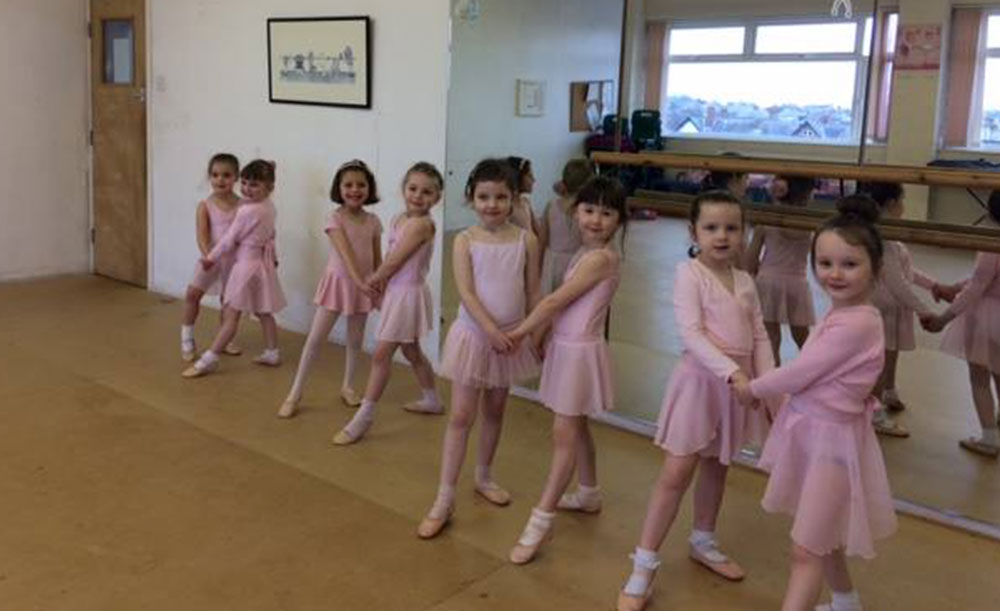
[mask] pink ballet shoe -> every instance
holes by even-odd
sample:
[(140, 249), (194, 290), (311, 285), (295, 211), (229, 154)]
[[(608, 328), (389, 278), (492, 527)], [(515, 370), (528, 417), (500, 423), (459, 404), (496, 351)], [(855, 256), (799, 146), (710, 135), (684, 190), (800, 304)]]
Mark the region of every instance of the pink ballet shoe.
[(357, 394), (352, 388), (346, 387), (340, 389), (340, 398), (342, 403), (349, 408), (356, 408), (360, 406), (363, 398)]
[(434, 518), (429, 515), (423, 518), (417, 529), (417, 533), (418, 537), (425, 540), (434, 538), (440, 534), (449, 522), (454, 512), (454, 507), (450, 506), (443, 518)]
[(519, 539), (509, 554), (509, 560), (513, 563), (519, 565), (527, 564), (533, 560), (542, 545), (551, 540), (553, 534), (552, 521), (556, 514), (541, 511), (536, 508), (532, 510), (532, 515)]
[(430, 404), (420, 400), (409, 402), (403, 405), (403, 409), (408, 412), (426, 415), (441, 415), (445, 413), (445, 408), (442, 403)]
[(719, 551), (716, 543), (713, 541), (709, 544), (698, 546), (690, 545), (689, 557), (694, 561), (700, 564), (715, 573), (731, 581), (740, 581), (744, 579), (746, 574), (742, 568)]
[(264, 366), (275, 367), (280, 366), (281, 360), (280, 353), (274, 352), (264, 351), (253, 359), (253, 363)]
[(216, 370), (218, 366), (218, 360), (206, 362), (200, 359), (181, 373), (184, 378), (195, 378), (207, 375)]
[(243, 351), (241, 347), (234, 342), (231, 342), (225, 346), (222, 353), (229, 356), (237, 356), (241, 355)]
[(888, 419), (885, 420), (873, 422), (873, 426), (876, 433), (880, 435), (898, 438), (906, 438), (910, 437), (910, 432), (896, 421)]
[(655, 579), (660, 563), (656, 561), (656, 566), (650, 570), (650, 573), (645, 591), (640, 595), (634, 595), (626, 593), (623, 588), (619, 593), (616, 607), (617, 611), (642, 611), (646, 606), (652, 595)]
[(510, 493), (494, 482), (487, 482), (481, 484), (477, 483), (475, 486), (475, 492), (491, 503), (500, 506), (507, 506), (511, 501)]
[(585, 496), (578, 490), (563, 494), (557, 504), (557, 509), (568, 511), (575, 511), (584, 513), (597, 514), (602, 510), (602, 498), (600, 493), (590, 496)]
[(287, 419), (294, 417), (297, 411), (297, 401), (288, 400), (286, 399), (281, 405), (276, 415), (280, 418)]
[(997, 459), (1000, 454), (1000, 447), (990, 444), (984, 442), (980, 439), (974, 437), (970, 437), (959, 441), (959, 445), (963, 448), (974, 453), (991, 458)]

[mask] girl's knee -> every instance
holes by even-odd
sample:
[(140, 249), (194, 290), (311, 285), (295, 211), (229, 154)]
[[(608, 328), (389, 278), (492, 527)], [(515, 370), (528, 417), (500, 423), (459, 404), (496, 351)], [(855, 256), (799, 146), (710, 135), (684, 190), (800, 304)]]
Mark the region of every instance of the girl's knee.
[(196, 304), (200, 302), (204, 294), (204, 292), (197, 288), (192, 286), (188, 286), (185, 294), (185, 298), (188, 303)]
[(375, 364), (381, 365), (385, 365), (389, 364), (396, 347), (395, 344), (384, 342), (379, 342), (372, 357)]

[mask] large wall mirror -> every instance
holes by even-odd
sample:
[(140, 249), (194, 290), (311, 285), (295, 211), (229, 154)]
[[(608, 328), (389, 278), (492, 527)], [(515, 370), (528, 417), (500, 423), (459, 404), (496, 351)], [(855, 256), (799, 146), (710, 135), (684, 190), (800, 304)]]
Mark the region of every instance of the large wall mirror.
[[(617, 173), (633, 193), (634, 201), (652, 212), (636, 215), (627, 232), (622, 282), (611, 310), (609, 334), (615, 366), (619, 423), (648, 432), (655, 424), (666, 382), (683, 349), (673, 318), (671, 299), (675, 265), (687, 257), (688, 230), (676, 207), (707, 186), (728, 188), (745, 198), (750, 210), (830, 212), (836, 199), (859, 188), (859, 180), (834, 172), (804, 181), (779, 164), (802, 161), (870, 166), (950, 166), (957, 172), (1000, 170), (1000, 1), (953, 8), (951, 2), (851, 2), (852, 14), (832, 16), (830, 0), (629, 0), (626, 4), (599, 0), (479, 1), (474, 15), (455, 16), (448, 141), (447, 238), (476, 220), (463, 203), (462, 188), (470, 167), (481, 157), (512, 155), (531, 159), (535, 181), (530, 197), (537, 216), (543, 213), (566, 161), (590, 151), (614, 150), (664, 156), (679, 154), (779, 162), (768, 171), (708, 172), (694, 164), (631, 166), (602, 163), (599, 171)], [(893, 387), (883, 398), (902, 410), (890, 415), (907, 437), (880, 435), (894, 493), (907, 507), (934, 512), (996, 536), (1000, 531), (1000, 461), (959, 446), (959, 441), (982, 433), (967, 362), (941, 349), (942, 335), (925, 332), (913, 314), (912, 325), (901, 323)], [(902, 184), (885, 213), (905, 230), (895, 233), (908, 260), (904, 301), (915, 299), (926, 312), (945, 310), (914, 269), (948, 287), (972, 276), (977, 247), (960, 236), (1000, 238), (987, 210), (991, 188), (921, 184)], [(582, 82), (583, 100), (601, 99), (602, 81), (615, 82), (615, 112), (605, 104), (587, 132), (573, 131), (573, 86)], [(544, 101), (541, 115), (519, 115), (518, 82), (542, 86)], [(446, 256), (443, 311), (447, 322), (454, 318), (457, 301)], [(788, 324), (780, 324), (780, 358), (795, 359), (799, 348)], [(808, 272), (813, 317), (820, 318), (829, 304)], [(767, 232), (760, 231), (758, 268), (767, 266)], [(934, 229), (956, 237), (946, 247), (924, 236)], [(991, 383), (988, 367), (971, 375), (978, 390)], [(979, 402), (996, 410), (996, 398), (977, 390)], [(808, 229), (796, 236), (808, 240)]]

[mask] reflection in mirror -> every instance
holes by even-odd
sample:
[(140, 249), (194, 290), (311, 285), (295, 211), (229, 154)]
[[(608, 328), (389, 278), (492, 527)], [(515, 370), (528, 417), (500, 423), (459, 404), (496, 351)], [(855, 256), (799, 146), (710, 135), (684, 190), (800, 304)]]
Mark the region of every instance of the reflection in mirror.
[[(451, 74), (449, 96), (445, 224), (445, 263), (442, 302), (443, 328), (448, 328), (458, 311), (459, 300), (452, 270), (454, 236), (480, 221), (466, 198), (465, 185), (474, 164), (487, 157), (507, 159), (518, 176), (519, 193), (515, 196), (511, 221), (538, 234), (545, 254), (541, 272), (545, 289), (551, 290), (579, 245), (579, 237), (567, 214), (572, 197), (593, 170), (583, 158), (589, 150), (614, 150), (623, 22), (623, 3), (600, 0), (506, 0), (502, 2), (481, 2), (475, 18), (458, 14), (453, 20)], [(527, 385), (537, 387), (537, 379)]]

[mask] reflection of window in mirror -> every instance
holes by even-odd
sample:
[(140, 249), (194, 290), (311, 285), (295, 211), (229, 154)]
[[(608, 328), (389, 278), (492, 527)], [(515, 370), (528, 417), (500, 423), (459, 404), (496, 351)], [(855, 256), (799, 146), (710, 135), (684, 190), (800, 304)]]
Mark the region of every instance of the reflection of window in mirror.
[(946, 105), (942, 138), (945, 146), (949, 148), (1000, 149), (1000, 8), (971, 7), (954, 9), (952, 16), (946, 95)]
[[(870, 52), (874, 43), (872, 94), (870, 98), (868, 139), (886, 140), (898, 14), (894, 12), (881, 12), (876, 24), (870, 14), (832, 21), (828, 15), (800, 18), (748, 18), (735, 23), (730, 18), (718, 25), (650, 22), (650, 40), (664, 40), (665, 58), (662, 66), (647, 66), (662, 73), (647, 76), (647, 82), (662, 83), (660, 92), (651, 92), (661, 112), (664, 134), (686, 138), (710, 136), (731, 139), (838, 144), (857, 143), (861, 130)], [(660, 37), (654, 29), (663, 29)]]

